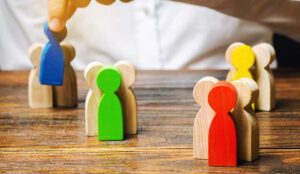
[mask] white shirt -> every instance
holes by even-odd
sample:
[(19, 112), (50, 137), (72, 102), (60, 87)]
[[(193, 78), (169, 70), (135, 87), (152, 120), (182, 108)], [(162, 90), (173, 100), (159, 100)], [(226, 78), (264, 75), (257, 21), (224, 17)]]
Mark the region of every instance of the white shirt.
[[(76, 69), (83, 70), (87, 64), (93, 61), (99, 61), (108, 64), (114, 64), (116, 61), (125, 59), (130, 61), (139, 69), (168, 69), (191, 68), (203, 69), (212, 68), (230, 68), (224, 57), (226, 48), (233, 42), (240, 41), (252, 45), (262, 42), (271, 42), (272, 34), (272, 30), (253, 22), (244, 21), (233, 17), (228, 16), (207, 8), (168, 1), (160, 0), (136, 0), (128, 4), (118, 2), (110, 6), (104, 6), (99, 4), (94, 1), (86, 8), (78, 10), (74, 16), (70, 19), (67, 25), (68, 31), (68, 35), (65, 41), (69, 42), (75, 46), (77, 53), (76, 59), (72, 63)], [(27, 55), (27, 51), (31, 44), (36, 43), (46, 43), (46, 37), (43, 33), (43, 26), (47, 19), (47, 0), (0, 0), (0, 33), (0, 70), (12, 70), (27, 69), (32, 67)]]

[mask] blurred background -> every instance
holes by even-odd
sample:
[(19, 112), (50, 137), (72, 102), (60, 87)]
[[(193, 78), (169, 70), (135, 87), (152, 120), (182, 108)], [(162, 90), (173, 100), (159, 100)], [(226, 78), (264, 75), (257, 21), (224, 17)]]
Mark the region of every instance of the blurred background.
[[(233, 42), (240, 41), (252, 45), (262, 42), (274, 43), (277, 54), (277, 58), (278, 67), (300, 67), (300, 48), (299, 43), (282, 35), (274, 33), (268, 28), (255, 22), (246, 21), (231, 17), (210, 9), (203, 7), (163, 0), (136, 0), (127, 4), (117, 2), (110, 6), (101, 5), (92, 0), (91, 4), (83, 9), (79, 9), (67, 24), (68, 35), (65, 41), (74, 45), (77, 53), (76, 58), (71, 64), (78, 70), (83, 70), (87, 64), (93, 61), (98, 61), (108, 64), (113, 64), (117, 61), (125, 59), (130, 61), (139, 69), (226, 69), (230, 67), (224, 57), (226, 48)], [(28, 48), (34, 43), (46, 43), (47, 39), (43, 32), (43, 26), (47, 20), (47, 0), (0, 0), (0, 70), (23, 70), (32, 67), (27, 55)], [(277, 66), (275, 62), (272, 67)]]

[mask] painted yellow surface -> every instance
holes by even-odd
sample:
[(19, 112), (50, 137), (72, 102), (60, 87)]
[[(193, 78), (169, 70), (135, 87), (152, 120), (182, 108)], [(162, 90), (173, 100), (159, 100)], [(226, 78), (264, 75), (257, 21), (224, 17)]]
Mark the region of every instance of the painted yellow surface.
[(255, 55), (253, 50), (250, 46), (246, 45), (243, 45), (238, 47), (233, 51), (232, 56), (232, 64), (235, 68), (236, 70), (234, 74), (233, 75), (233, 81), (242, 78), (249, 78), (254, 79), (252, 74), (250, 71), (251, 67), (254, 65), (255, 61)]

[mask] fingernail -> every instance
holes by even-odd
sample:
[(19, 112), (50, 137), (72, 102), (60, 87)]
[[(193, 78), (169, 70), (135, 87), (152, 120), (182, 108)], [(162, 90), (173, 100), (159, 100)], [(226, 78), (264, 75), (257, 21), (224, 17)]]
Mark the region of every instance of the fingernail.
[(55, 32), (60, 32), (64, 27), (64, 25), (62, 21), (58, 18), (54, 18), (50, 20), (49, 25), (50, 29)]

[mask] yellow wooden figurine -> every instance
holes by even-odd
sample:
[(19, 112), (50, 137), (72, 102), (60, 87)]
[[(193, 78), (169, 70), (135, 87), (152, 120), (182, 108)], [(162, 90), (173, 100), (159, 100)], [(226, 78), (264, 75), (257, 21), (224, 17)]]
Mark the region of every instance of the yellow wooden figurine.
[[(229, 72), (227, 76), (227, 80), (229, 81), (233, 81), (238, 80), (242, 78), (249, 78), (254, 80), (254, 77), (251, 72), (251, 68), (254, 66), (256, 59), (254, 51), (251, 47), (245, 44), (241, 43), (233, 43), (228, 49), (226, 53), (226, 58), (228, 62), (232, 64), (233, 67)], [(255, 104), (252, 104), (252, 107), (255, 111)]]
[(250, 46), (244, 45), (240, 45), (242, 46), (239, 46), (233, 51), (231, 56), (232, 60), (232, 64), (236, 70), (233, 76), (232, 81), (237, 80), (241, 78), (247, 78), (254, 79), (250, 69), (254, 66), (255, 60), (255, 55), (253, 50)]

